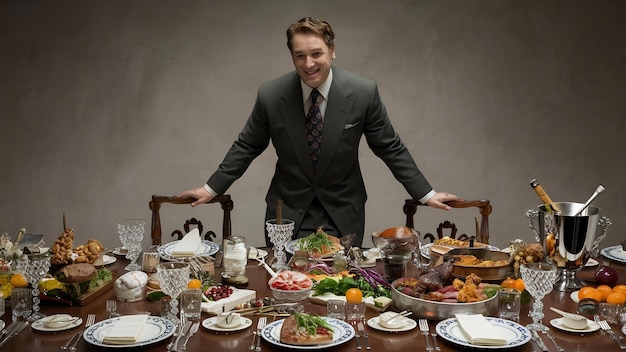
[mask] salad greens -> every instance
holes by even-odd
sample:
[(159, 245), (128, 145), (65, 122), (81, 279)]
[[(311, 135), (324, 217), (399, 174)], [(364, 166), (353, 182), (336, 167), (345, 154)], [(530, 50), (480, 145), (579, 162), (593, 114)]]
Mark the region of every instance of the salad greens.
[(378, 297), (382, 296), (391, 298), (391, 290), (388, 288), (381, 285), (372, 286), (363, 276), (357, 276), (353, 277), (349, 276), (344, 277), (339, 280), (336, 280), (332, 278), (325, 278), (315, 284), (313, 289), (314, 291), (314, 296), (321, 295), (327, 292), (329, 292), (339, 296), (345, 295), (346, 291), (351, 288), (357, 288), (362, 291), (364, 297)]
[(330, 332), (334, 332), (333, 328), (323, 319), (319, 316), (310, 314), (302, 313), (294, 313), (297, 323), (298, 328), (304, 328), (309, 335), (317, 335), (317, 327), (322, 327), (326, 329)]
[(318, 229), (317, 232), (306, 237), (301, 238), (297, 240), (296, 244), (299, 249), (303, 251), (310, 252), (314, 250), (321, 252), (325, 248), (333, 248), (333, 242), (328, 238), (327, 234), (320, 229)]

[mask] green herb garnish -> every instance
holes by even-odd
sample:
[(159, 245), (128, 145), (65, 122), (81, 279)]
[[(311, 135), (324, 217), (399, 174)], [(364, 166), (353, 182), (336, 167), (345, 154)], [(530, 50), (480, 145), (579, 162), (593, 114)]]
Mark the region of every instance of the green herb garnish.
[(317, 335), (317, 328), (320, 326), (326, 329), (332, 333), (334, 332), (333, 328), (326, 322), (326, 320), (316, 315), (309, 314), (303, 313), (294, 313), (297, 323), (297, 327), (303, 329), (310, 335)]
[(310, 235), (302, 238), (298, 240), (296, 244), (299, 249), (303, 251), (310, 252), (316, 250), (321, 253), (323, 251), (324, 247), (333, 248), (334, 244), (328, 237), (328, 235), (319, 227), (317, 232)]

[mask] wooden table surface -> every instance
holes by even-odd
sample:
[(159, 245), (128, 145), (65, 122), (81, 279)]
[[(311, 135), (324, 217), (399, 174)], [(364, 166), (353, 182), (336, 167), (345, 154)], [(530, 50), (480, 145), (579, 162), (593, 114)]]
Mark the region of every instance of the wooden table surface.
[[(248, 351), (258, 317), (251, 316), (253, 323), (251, 328), (232, 333), (215, 333), (201, 327), (199, 331), (190, 339), (187, 347), (187, 351)], [(52, 333), (43, 333), (27, 328), (2, 347), (2, 351), (57, 351), (75, 333), (84, 329), (84, 325), (73, 329)], [(391, 333), (375, 330), (366, 326), (372, 351), (425, 351), (426, 344), (424, 337), (418, 329), (401, 333)], [(585, 334), (564, 332), (553, 328), (551, 332), (558, 343), (568, 351), (619, 351), (618, 345), (601, 331)], [(89, 313), (95, 313), (98, 321), (106, 319), (105, 300), (115, 298), (114, 290), (110, 289), (87, 305), (81, 306), (63, 306), (46, 304), (42, 306), (42, 312), (46, 314), (65, 313), (86, 318)], [(547, 307), (553, 306), (572, 312), (576, 311), (577, 304), (571, 300), (569, 292), (552, 291), (544, 300), (545, 309), (543, 322), (548, 325), (550, 320), (559, 317)], [(250, 280), (248, 288), (257, 290), (257, 297), (272, 296), (267, 283), (270, 275), (254, 261), (248, 261), (247, 274)], [(160, 303), (145, 301), (137, 302), (118, 302), (118, 313), (127, 314), (148, 311), (155, 315), (160, 315)], [(117, 275), (123, 274), (126, 260), (118, 255), (118, 260), (108, 267)], [(460, 351), (462, 347), (438, 337), (438, 343), (443, 351)], [(322, 315), (326, 314), (326, 306), (307, 302), (304, 310)], [(356, 351), (356, 342), (352, 340), (329, 349), (333, 351)], [(626, 284), (626, 265), (610, 261), (611, 266), (618, 270), (620, 277), (619, 283)], [(143, 351), (165, 351), (169, 339), (142, 348)], [(91, 345), (83, 340), (78, 344), (78, 351), (114, 350)], [(530, 342), (512, 350), (517, 351), (542, 351), (534, 341)], [(530, 319), (527, 315), (531, 304), (522, 305), (521, 324), (530, 324)], [(263, 340), (261, 346), (264, 351), (272, 351), (280, 348)], [(584, 277), (592, 277), (596, 267), (582, 269), (579, 274)], [(7, 324), (11, 322), (11, 312), (8, 304), (7, 311), (2, 318)], [(548, 338), (542, 337), (550, 352), (557, 350)], [(366, 318), (376, 316), (376, 312), (367, 309)], [(614, 331), (621, 336), (620, 329), (622, 325), (613, 325)], [(202, 319), (210, 318), (211, 314), (202, 312)], [(431, 332), (437, 321), (430, 321)]]

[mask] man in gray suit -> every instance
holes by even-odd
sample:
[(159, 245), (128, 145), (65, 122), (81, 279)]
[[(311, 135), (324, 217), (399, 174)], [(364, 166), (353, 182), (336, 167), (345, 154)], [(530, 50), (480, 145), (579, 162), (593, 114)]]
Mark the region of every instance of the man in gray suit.
[[(409, 152), (393, 128), (382, 103), (375, 83), (331, 65), (335, 55), (334, 32), (327, 22), (312, 18), (304, 18), (287, 28), (287, 44), (296, 70), (260, 86), (255, 104), (249, 119), (217, 170), (204, 186), (183, 192), (180, 196), (190, 196), (197, 199), (192, 206), (207, 202), (218, 194), (223, 194), (246, 170), (252, 161), (266, 149), (271, 141), (278, 157), (273, 178), (266, 196), (266, 219), (275, 218), (278, 199), (283, 199), (282, 216), (295, 221), (294, 238), (304, 237), (314, 232), (317, 227), (323, 226), (325, 232), (338, 237), (352, 233), (356, 234), (355, 245), (362, 245), (364, 231), (366, 192), (358, 160), (359, 143), (363, 134), (372, 151), (385, 162), (395, 177), (405, 188), (411, 197), (436, 208), (451, 209), (444, 202), (457, 199), (453, 194), (435, 192), (419, 170)], [(266, 233), (266, 244), (271, 245)]]

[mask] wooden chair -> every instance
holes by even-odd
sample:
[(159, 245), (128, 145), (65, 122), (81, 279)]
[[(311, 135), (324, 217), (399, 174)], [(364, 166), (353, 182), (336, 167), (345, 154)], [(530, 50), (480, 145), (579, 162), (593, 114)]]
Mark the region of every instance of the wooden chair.
[[(476, 232), (475, 237), (476, 241), (487, 244), (489, 243), (489, 233), (488, 216), (492, 213), (492, 208), (489, 200), (477, 200), (469, 201), (461, 200), (451, 201), (445, 203), (454, 208), (459, 208), (478, 207), (481, 215), (480, 226), (476, 219)], [(465, 233), (457, 235), (457, 228), (455, 224), (447, 220), (438, 225), (436, 238), (432, 233), (424, 233), (424, 239), (428, 239), (432, 242), (445, 236), (462, 240), (467, 240), (471, 236)], [(404, 204), (403, 211), (406, 215), (406, 226), (414, 229), (414, 215), (416, 214), (418, 206), (425, 205), (413, 199), (407, 199)], [(449, 231), (449, 234), (444, 234), (445, 229)]]
[[(176, 197), (156, 195), (152, 195), (152, 199), (149, 203), (149, 207), (152, 212), (151, 234), (153, 246), (162, 244), (162, 235), (160, 215), (161, 203), (182, 204), (191, 204), (195, 199), (191, 197)], [(230, 195), (227, 194), (214, 197), (208, 204), (219, 203), (223, 211), (223, 217), (222, 232), (223, 238), (231, 236), (231, 212), (233, 208), (233, 202)], [(210, 230), (205, 233), (203, 224), (195, 218), (191, 218), (184, 223), (183, 227), (185, 232), (178, 230), (173, 231), (171, 235), (172, 237), (176, 236), (180, 240), (185, 234), (189, 232), (191, 226), (196, 226), (204, 239), (213, 241), (217, 236), (215, 232)]]

